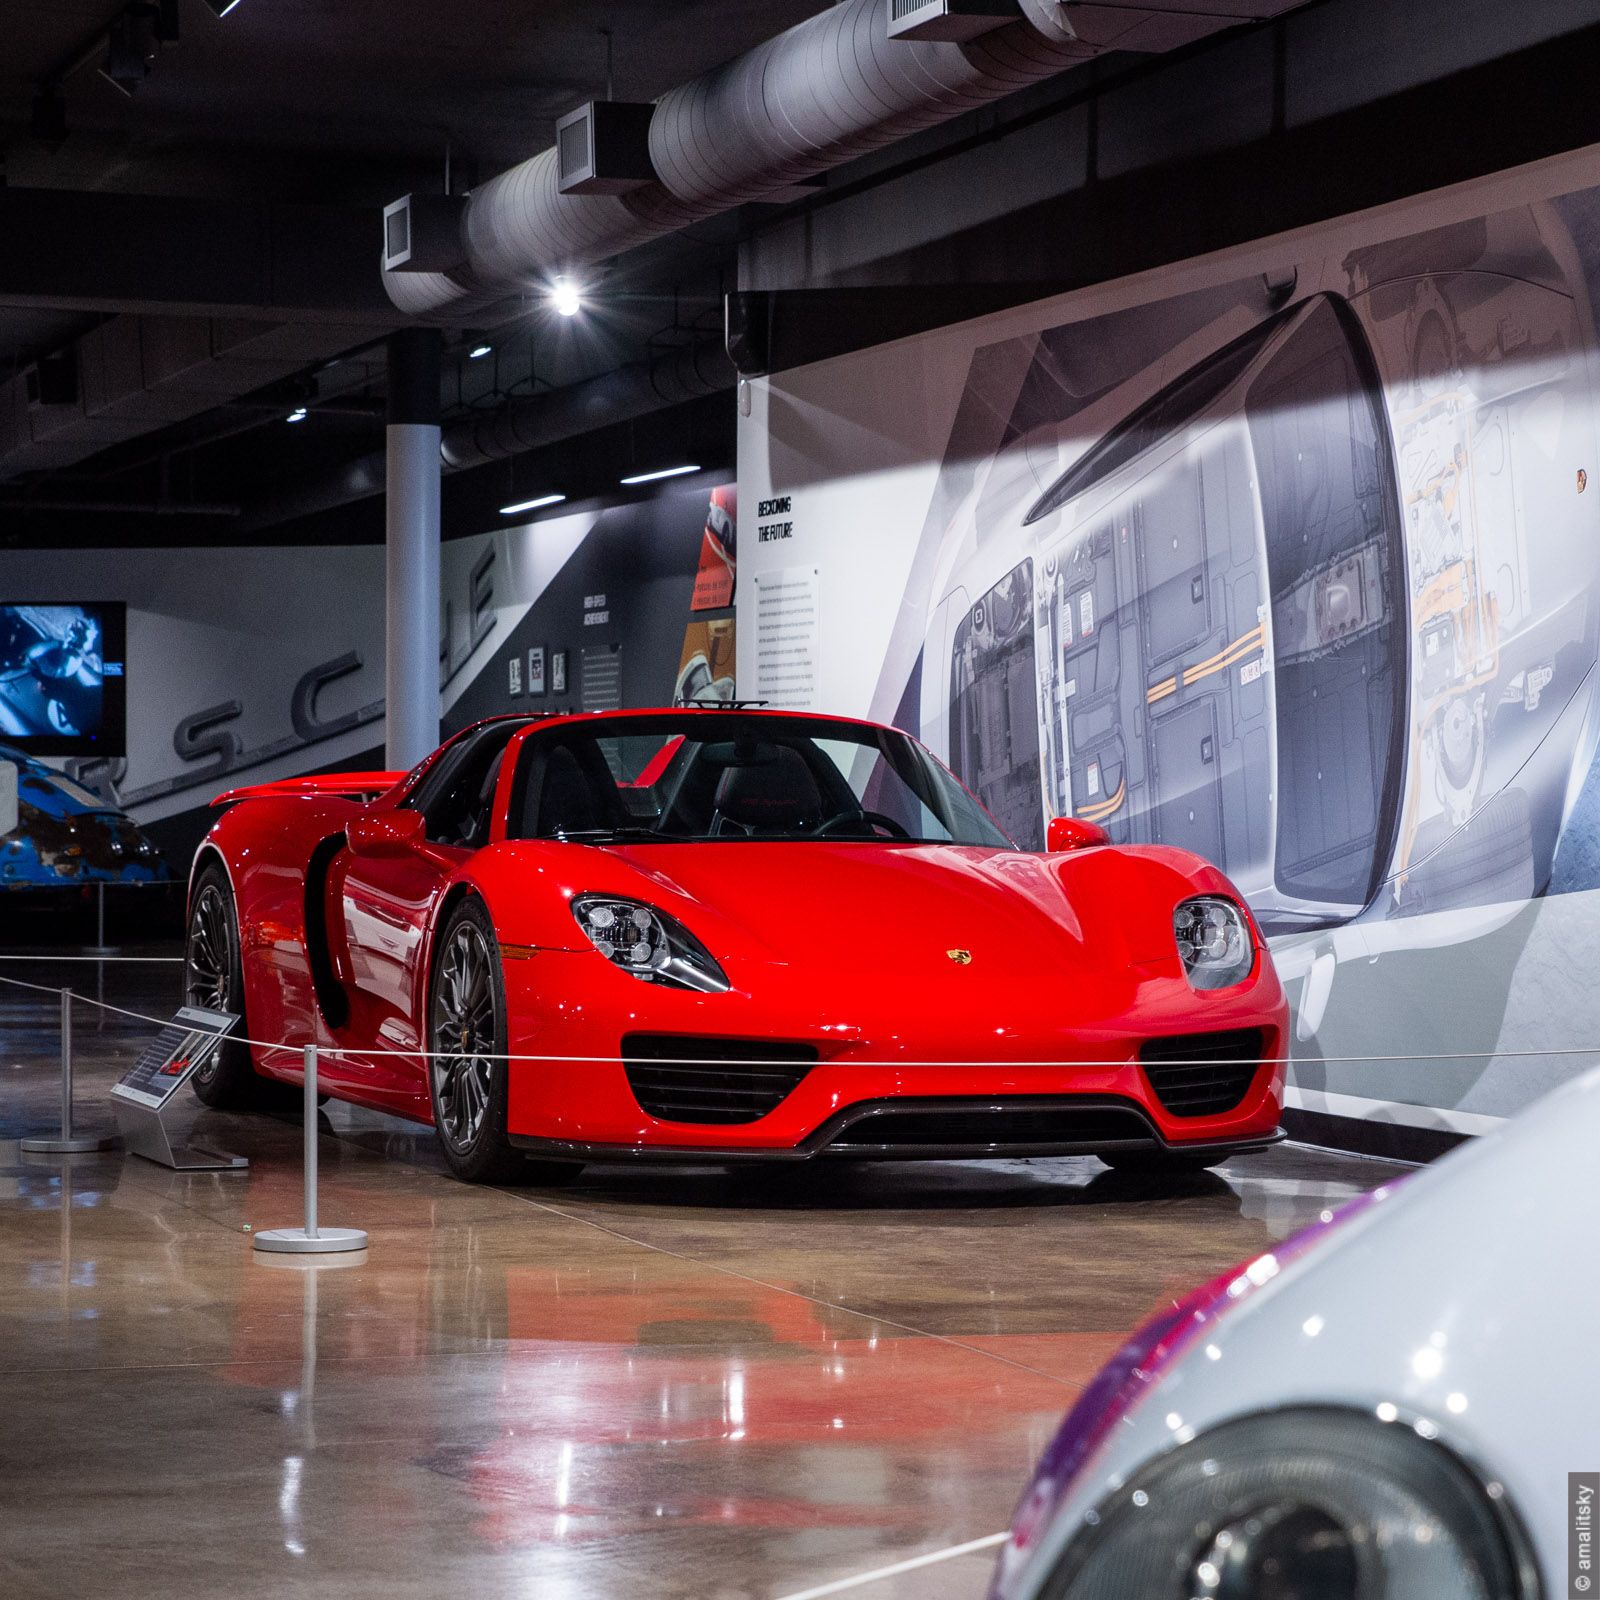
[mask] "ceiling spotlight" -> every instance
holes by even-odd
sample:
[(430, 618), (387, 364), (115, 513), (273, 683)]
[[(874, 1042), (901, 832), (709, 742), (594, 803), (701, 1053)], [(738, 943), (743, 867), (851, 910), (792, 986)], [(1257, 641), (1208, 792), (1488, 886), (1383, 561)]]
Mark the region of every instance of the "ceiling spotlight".
[(564, 276), (555, 279), (550, 288), (550, 304), (559, 316), (571, 318), (581, 311), (583, 303), (580, 286), (571, 279)]
[(493, 346), (487, 343), (479, 343), (467, 352), (469, 360), (481, 360), (492, 353)]
[(307, 419), (308, 411), (305, 406), (300, 406), (291, 411), (285, 418), (286, 422), (293, 424), (302, 422)]
[(620, 480), (621, 484), (628, 486), (638, 485), (698, 472), (702, 469), (696, 464), (685, 464), (629, 476)]
[(500, 514), (506, 516), (528, 512), (564, 502), (568, 497), (561, 493), (553, 493), (532, 499), (507, 505), (500, 508)]
[(239, 4), (241, 0), (206, 0), (207, 4), (218, 18), (224, 17)]

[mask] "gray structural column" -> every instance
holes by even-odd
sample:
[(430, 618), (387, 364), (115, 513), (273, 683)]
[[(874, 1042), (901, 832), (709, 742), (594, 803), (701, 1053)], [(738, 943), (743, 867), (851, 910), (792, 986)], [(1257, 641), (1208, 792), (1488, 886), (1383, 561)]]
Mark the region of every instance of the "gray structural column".
[(408, 770), (438, 745), (440, 725), (440, 368), (442, 336), (437, 329), (407, 328), (392, 334), (387, 343), (389, 390), (386, 438), (387, 546), (387, 627), (386, 631), (387, 761), (390, 770)]

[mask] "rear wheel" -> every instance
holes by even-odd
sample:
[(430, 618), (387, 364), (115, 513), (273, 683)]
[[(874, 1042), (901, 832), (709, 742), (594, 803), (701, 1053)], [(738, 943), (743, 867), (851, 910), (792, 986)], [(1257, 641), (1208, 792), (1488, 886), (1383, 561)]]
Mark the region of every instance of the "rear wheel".
[[(247, 1035), (241, 949), (235, 904), (226, 871), (214, 863), (205, 867), (196, 879), (190, 907), (186, 940), (185, 989), (188, 1004), (209, 1010), (230, 1013), (240, 1018), (237, 1032)], [(191, 1082), (197, 1097), (206, 1105), (220, 1109), (244, 1110), (258, 1105), (263, 1082), (254, 1071), (249, 1045), (238, 1039), (227, 1040), (193, 1075)]]
[(503, 978), (492, 921), (480, 902), (470, 899), (462, 901), (451, 915), (439, 939), (429, 997), (429, 1081), (435, 1126), (447, 1165), (457, 1177), (472, 1183), (524, 1183), (554, 1186), (570, 1182), (582, 1168), (576, 1163), (530, 1161), (510, 1144), (506, 1129), (510, 1062), (504, 1059), (509, 1035)]
[(1213, 1168), (1227, 1161), (1235, 1152), (1226, 1150), (1186, 1153), (1160, 1149), (1131, 1149), (1100, 1152), (1097, 1158), (1114, 1170), (1131, 1174), (1172, 1175), (1197, 1172)]

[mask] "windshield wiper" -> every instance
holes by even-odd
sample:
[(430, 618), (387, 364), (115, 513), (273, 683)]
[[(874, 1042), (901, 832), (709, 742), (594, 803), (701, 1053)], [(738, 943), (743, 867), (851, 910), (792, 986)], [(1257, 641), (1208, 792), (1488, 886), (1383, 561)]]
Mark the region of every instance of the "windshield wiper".
[(624, 826), (620, 827), (562, 831), (545, 837), (546, 841), (593, 843), (646, 843), (669, 842), (674, 837), (643, 826)]

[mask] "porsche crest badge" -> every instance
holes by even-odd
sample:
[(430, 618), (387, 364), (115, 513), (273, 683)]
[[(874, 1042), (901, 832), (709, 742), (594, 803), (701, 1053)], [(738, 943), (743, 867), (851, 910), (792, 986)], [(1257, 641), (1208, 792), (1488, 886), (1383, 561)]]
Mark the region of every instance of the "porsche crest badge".
[(970, 965), (973, 959), (970, 951), (965, 949), (948, 949), (945, 954), (951, 961), (963, 966)]

